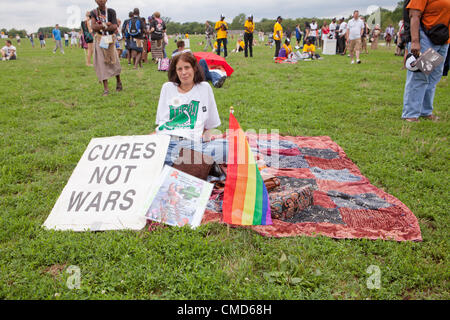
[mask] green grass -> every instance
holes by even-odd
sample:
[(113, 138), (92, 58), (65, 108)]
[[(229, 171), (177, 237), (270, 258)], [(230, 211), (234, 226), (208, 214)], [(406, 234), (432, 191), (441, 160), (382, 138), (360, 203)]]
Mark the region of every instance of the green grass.
[[(0, 63), (0, 298), (5, 299), (385, 299), (449, 299), (449, 145), (449, 110), (450, 92), (447, 78), (440, 82), (436, 91), (435, 112), (441, 119), (437, 122), (406, 123), (400, 120), (405, 76), (400, 59), (384, 47), (363, 56), (361, 65), (351, 65), (348, 57), (327, 56), (321, 61), (299, 63), (295, 65), (277, 65), (272, 61), (273, 49), (263, 46), (255, 47), (255, 58), (246, 60), (242, 54), (230, 54), (229, 62), (236, 71), (222, 88), (214, 91), (222, 122), (221, 131), (227, 128), (229, 107), (234, 105), (236, 117), (244, 129), (277, 129), (283, 134), (309, 136), (327, 135), (340, 145), (365, 176), (376, 186), (398, 198), (412, 210), (419, 220), (423, 238), (421, 243), (300, 237), (280, 239), (265, 238), (247, 229), (231, 229), (219, 224), (204, 225), (194, 231), (187, 228), (167, 228), (151, 232), (106, 232), (84, 233), (46, 231), (42, 226), (91, 138), (108, 136), (149, 134), (153, 129), (160, 89), (168, 73), (158, 72), (154, 64), (146, 64), (142, 70), (134, 71), (122, 60), (124, 92), (101, 98), (102, 86), (97, 81), (94, 70), (84, 66), (84, 55), (81, 49), (66, 49), (66, 55), (52, 54), (53, 42), (48, 40), (48, 49), (32, 48), (25, 39), (18, 50), (19, 60)], [(370, 275), (365, 272), (370, 265), (380, 266), (382, 288), (369, 290), (366, 283)], [(66, 271), (71, 264), (81, 269), (81, 289), (67, 289), (66, 282), (70, 276)], [(194, 50), (200, 50), (195, 37), (191, 41)], [(174, 51), (172, 40), (166, 52)]]

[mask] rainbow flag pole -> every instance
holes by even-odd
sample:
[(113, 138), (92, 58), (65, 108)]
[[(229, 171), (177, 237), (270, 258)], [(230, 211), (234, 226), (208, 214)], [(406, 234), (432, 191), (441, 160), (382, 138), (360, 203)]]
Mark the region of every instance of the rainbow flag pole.
[(229, 148), (228, 152), (227, 175), (225, 186), (223, 206), (223, 222), (236, 225), (271, 225), (272, 223), (268, 193), (260, 173), (258, 167), (245, 135), (233, 113), (234, 109), (231, 106), (230, 113), (228, 138), (228, 144)]

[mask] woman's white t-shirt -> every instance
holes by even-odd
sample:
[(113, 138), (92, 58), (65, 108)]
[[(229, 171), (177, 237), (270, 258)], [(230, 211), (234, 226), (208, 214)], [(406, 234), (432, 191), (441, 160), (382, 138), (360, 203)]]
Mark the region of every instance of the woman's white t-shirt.
[(188, 93), (180, 93), (176, 84), (172, 82), (167, 82), (162, 87), (157, 111), (156, 120), (157, 127), (156, 132), (159, 134), (166, 134), (178, 136), (186, 138), (190, 140), (201, 141), (204, 130), (216, 128), (221, 124), (212, 88), (207, 81), (195, 85)]

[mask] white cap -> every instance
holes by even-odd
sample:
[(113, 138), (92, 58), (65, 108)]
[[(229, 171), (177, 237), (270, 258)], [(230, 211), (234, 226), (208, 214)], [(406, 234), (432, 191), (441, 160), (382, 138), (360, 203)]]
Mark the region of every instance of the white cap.
[(405, 67), (409, 70), (413, 72), (419, 71), (419, 69), (416, 65), (416, 60), (415, 56), (411, 53), (410, 53), (406, 56), (405, 63)]

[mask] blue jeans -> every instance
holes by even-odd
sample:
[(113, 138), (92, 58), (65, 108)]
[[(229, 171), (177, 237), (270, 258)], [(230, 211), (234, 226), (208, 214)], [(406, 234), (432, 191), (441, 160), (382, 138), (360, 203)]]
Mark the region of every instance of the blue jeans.
[(217, 39), (217, 46), (216, 54), (220, 56), (221, 48), (221, 43), (223, 43), (224, 55), (224, 57), (227, 57), (227, 38), (223, 38), (221, 39)]
[(215, 72), (210, 72), (207, 64), (204, 58), (199, 61), (199, 64), (202, 68), (204, 72), (206, 80), (209, 81), (211, 81), (214, 86), (217, 82), (218, 82), (221, 77), (221, 76), (219, 73)]
[(228, 143), (226, 139), (219, 139), (213, 140), (209, 142), (195, 142), (191, 140), (184, 140), (178, 141), (171, 138), (165, 160), (165, 164), (172, 166), (176, 159), (178, 158), (181, 148), (191, 149), (200, 152), (213, 158), (217, 164), (222, 164), (227, 162), (228, 154)]
[[(428, 116), (432, 114), (433, 110), (433, 104), (436, 86), (442, 77), (444, 63), (435, 68), (431, 74), (427, 75), (422, 72), (417, 72), (407, 71), (407, 77), (404, 92), (402, 118), (417, 118), (421, 116)], [(420, 31), (420, 39), (421, 53), (425, 52), (428, 48), (432, 48), (442, 56), (446, 57), (449, 45), (448, 44), (440, 45), (434, 45), (421, 28)], [(409, 51), (412, 43), (408, 43), (408, 49)]]

